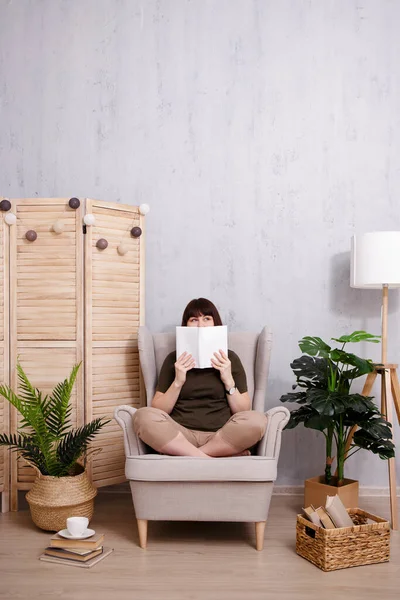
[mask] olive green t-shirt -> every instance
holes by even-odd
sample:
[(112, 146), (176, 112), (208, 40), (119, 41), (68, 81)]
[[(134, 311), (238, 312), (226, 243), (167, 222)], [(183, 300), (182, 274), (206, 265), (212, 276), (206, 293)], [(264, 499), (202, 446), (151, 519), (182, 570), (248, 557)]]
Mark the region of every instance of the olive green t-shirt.
[[(203, 369), (193, 368), (187, 372), (186, 381), (182, 388), (177, 401), (170, 415), (175, 421), (187, 428), (202, 431), (217, 431), (228, 421), (232, 414), (228, 402), (225, 387), (221, 380), (219, 371), (211, 367)], [(175, 373), (176, 352), (172, 352), (166, 358), (162, 366), (157, 387), (157, 391), (165, 393), (174, 381)], [(231, 362), (232, 375), (236, 386), (241, 394), (247, 391), (246, 375), (240, 359), (237, 354), (228, 349), (228, 356)]]

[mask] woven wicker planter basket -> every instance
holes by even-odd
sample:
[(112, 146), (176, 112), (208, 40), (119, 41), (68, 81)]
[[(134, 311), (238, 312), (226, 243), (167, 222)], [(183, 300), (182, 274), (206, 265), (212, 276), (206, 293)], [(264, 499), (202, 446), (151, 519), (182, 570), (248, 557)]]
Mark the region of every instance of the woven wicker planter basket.
[[(347, 510), (355, 525), (351, 527), (347, 527), (332, 529), (326, 529), (315, 525), (300, 515), (297, 516), (296, 539), (296, 552), (324, 571), (328, 571), (388, 561), (390, 550), (390, 526), (388, 521), (357, 508)], [(374, 523), (366, 523), (371, 519)]]
[(46, 476), (38, 474), (33, 486), (26, 496), (30, 509), (33, 522), (41, 529), (49, 531), (60, 531), (66, 527), (66, 519), (71, 516), (86, 516), (89, 520), (93, 517), (94, 505), (94, 498), (97, 494), (97, 490), (90, 481), (85, 471), (75, 476), (59, 477)]

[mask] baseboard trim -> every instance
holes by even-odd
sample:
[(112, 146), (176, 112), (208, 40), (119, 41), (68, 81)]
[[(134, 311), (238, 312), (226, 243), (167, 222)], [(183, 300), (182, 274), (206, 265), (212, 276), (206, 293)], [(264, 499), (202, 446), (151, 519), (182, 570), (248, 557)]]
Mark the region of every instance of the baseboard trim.
[[(297, 495), (302, 496), (304, 493), (304, 485), (274, 485), (273, 495)], [(359, 491), (359, 496), (362, 497), (370, 496), (379, 497), (389, 497), (389, 487), (364, 486), (360, 486)], [(397, 487), (397, 496), (400, 496), (400, 487)]]
[[(291, 495), (304, 496), (304, 485), (274, 485), (273, 494), (276, 495), (293, 496)], [(360, 497), (370, 496), (379, 497), (389, 497), (389, 487), (364, 486), (360, 486), (359, 491)], [(99, 492), (104, 493), (130, 493), (130, 489), (129, 482), (123, 482), (125, 483), (118, 484), (104, 488), (99, 488)], [(400, 496), (400, 487), (397, 487), (397, 496)]]

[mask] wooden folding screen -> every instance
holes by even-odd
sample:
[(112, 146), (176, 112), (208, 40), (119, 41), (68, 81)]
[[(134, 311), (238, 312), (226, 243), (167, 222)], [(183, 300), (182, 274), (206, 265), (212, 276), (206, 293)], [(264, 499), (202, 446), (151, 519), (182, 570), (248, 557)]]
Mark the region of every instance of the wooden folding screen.
[[(112, 418), (114, 407), (120, 404), (139, 405), (141, 400), (137, 343), (137, 328), (144, 318), (144, 235), (134, 238), (130, 233), (133, 226), (144, 228), (144, 220), (137, 207), (83, 199), (78, 210), (70, 209), (67, 199), (12, 199), (12, 211), (17, 215), (17, 223), (8, 227), (1, 219), (0, 242), (1, 261), (0, 298), (5, 297), (0, 309), (0, 378), (17, 390), (16, 364), (18, 360), (35, 386), (47, 393), (60, 381), (68, 376), (73, 365), (82, 361), (73, 396), (72, 425), (79, 425), (101, 416)], [(97, 486), (108, 485), (125, 481), (122, 433), (112, 420), (97, 437), (93, 446), (103, 448), (90, 465), (89, 472)], [(13, 453), (11, 457), (11, 509), (17, 509), (18, 490), (29, 490), (34, 479), (34, 471)], [(8, 421), (8, 403), (0, 401), (0, 431), (17, 432), (19, 414), (11, 408)], [(7, 511), (8, 493), (8, 455), (3, 450), (0, 454), (0, 489), (3, 501), (3, 509)], [(93, 226), (83, 226), (83, 215), (92, 212), (97, 219)], [(35, 241), (28, 241), (24, 235), (29, 229), (38, 233)], [(99, 238), (107, 239), (108, 247), (101, 251), (96, 245)], [(64, 225), (60, 234), (53, 232), (53, 225), (57, 220)], [(122, 243), (127, 253), (117, 252)]]
[[(137, 207), (106, 202), (86, 200), (86, 212), (95, 215), (95, 225), (87, 228), (85, 250), (85, 398), (87, 420), (103, 416), (112, 418), (115, 407), (122, 404), (140, 406), (140, 386), (137, 335), (138, 325), (144, 322), (144, 235), (134, 238), (130, 233), (132, 228), (139, 226), (143, 232), (143, 220)], [(97, 436), (93, 446), (103, 450), (95, 455), (90, 466), (94, 483), (98, 486), (110, 485), (125, 481), (123, 440), (119, 426), (113, 419)], [(107, 249), (99, 250), (96, 246), (98, 239), (105, 239), (108, 243)], [(121, 246), (127, 251), (120, 255)]]
[[(35, 387), (47, 393), (53, 389), (54, 385), (68, 376), (73, 365), (82, 361), (83, 355), (83, 255), (82, 232), (82, 206), (75, 211), (68, 206), (68, 199), (29, 199), (13, 200), (13, 210), (17, 217), (17, 224), (10, 227), (10, 350), (10, 377), (12, 389), (17, 389), (16, 364), (18, 360)], [(35, 476), (33, 470), (22, 460), (18, 460), (14, 452), (11, 467), (11, 508), (16, 510), (18, 490), (26, 490), (30, 488)], [(84, 368), (79, 372), (72, 399), (73, 404), (72, 425), (82, 425), (84, 420), (83, 385)], [(16, 431), (19, 417), (16, 410), (11, 409), (11, 430)], [(57, 220), (65, 226), (61, 234), (56, 234), (51, 228)], [(30, 230), (37, 232), (37, 240), (29, 242), (24, 235)]]
[[(2, 219), (0, 222), (0, 385), (9, 383), (9, 242), (8, 227)], [(7, 511), (9, 506), (9, 450), (5, 447), (0, 447), (0, 490), (2, 497), (1, 508), (3, 512)], [(9, 404), (1, 395), (0, 400), (0, 432), (9, 433)]]

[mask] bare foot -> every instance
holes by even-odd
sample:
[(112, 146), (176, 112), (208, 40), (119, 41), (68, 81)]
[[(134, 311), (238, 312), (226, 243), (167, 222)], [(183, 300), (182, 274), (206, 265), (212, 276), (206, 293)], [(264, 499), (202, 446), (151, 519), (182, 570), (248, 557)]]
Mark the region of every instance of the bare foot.
[(248, 450), (243, 450), (243, 451), (233, 455), (230, 455), (233, 457), (248, 456), (252, 455), (251, 454), (250, 450), (246, 449)]

